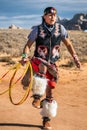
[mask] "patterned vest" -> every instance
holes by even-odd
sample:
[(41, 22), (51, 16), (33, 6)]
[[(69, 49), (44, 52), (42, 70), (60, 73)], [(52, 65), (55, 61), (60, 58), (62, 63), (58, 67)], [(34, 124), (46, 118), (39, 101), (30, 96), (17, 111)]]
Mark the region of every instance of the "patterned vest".
[(60, 46), (61, 38), (61, 32), (60, 25), (57, 23), (56, 23), (53, 30), (51, 32), (42, 24), (38, 26), (38, 36), (36, 40), (36, 47), (35, 51), (34, 56), (43, 58), (44, 59), (52, 63), (56, 62), (59, 58), (60, 57), (59, 54), (58, 50)]

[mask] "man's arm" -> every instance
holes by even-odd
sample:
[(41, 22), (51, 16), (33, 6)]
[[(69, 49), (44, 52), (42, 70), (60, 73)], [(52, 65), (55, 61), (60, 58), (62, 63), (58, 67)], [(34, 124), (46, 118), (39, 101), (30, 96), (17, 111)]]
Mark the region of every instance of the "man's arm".
[(32, 45), (36, 39), (37, 38), (38, 28), (36, 25), (31, 32), (28, 37), (28, 40), (25, 46), (24, 47), (22, 55), (22, 61), (26, 61), (25, 62), (29, 60), (28, 58), (29, 50)]
[(32, 40), (28, 40), (25, 46), (24, 47), (22, 55), (22, 60), (19, 62), (23, 65), (29, 60), (28, 56), (30, 47), (32, 46), (33, 42)]
[(23, 50), (23, 54), (24, 54), (28, 55), (29, 54), (29, 50), (33, 43), (33, 41), (32, 40), (28, 40)]
[(72, 56), (77, 53), (75, 51), (75, 50), (70, 40), (68, 39), (70, 38), (67, 38), (62, 40), (63, 42), (66, 46), (69, 52)]
[(69, 38), (66, 38), (62, 40), (63, 42), (66, 46), (69, 52), (73, 58), (75, 63), (78, 68), (82, 67), (81, 66), (81, 64), (79, 60), (77, 54), (76, 56), (76, 52)]

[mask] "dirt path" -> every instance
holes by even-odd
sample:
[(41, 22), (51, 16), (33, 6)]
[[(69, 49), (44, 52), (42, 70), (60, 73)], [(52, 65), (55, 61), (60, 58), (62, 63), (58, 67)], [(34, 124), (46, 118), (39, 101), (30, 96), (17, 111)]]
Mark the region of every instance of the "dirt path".
[[(51, 120), (52, 125), (53, 129), (51, 130), (87, 130), (87, 63), (86, 63), (82, 66), (82, 70), (80, 71), (77, 69), (73, 68), (65, 69), (61, 68), (59, 69), (60, 77), (59, 82), (54, 93), (54, 96), (58, 103), (59, 107), (57, 116)], [(40, 109), (38, 110), (32, 107), (31, 102), (32, 104), (32, 97), (31, 99), (29, 95), (28, 99), (21, 105), (17, 106), (12, 105), (9, 99), (8, 93), (7, 93), (4, 95), (0, 96), (0, 130), (41, 130), (42, 124), (42, 120), (40, 114)], [(1, 72), (5, 73), (5, 67), (2, 66), (2, 63), (0, 63)], [(2, 85), (6, 85), (5, 81)]]

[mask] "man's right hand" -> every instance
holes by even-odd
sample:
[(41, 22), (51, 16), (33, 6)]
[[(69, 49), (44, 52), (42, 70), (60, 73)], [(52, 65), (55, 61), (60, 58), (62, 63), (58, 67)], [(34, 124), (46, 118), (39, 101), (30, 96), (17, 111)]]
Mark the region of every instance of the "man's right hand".
[(20, 64), (24, 66), (29, 60), (29, 58), (23, 58), (18, 62), (22, 63)]

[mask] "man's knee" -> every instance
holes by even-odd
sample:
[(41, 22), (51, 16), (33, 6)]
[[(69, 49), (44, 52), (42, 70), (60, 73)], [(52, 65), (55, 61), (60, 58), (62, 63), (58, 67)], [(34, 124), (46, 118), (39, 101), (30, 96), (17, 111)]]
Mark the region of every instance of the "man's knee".
[(45, 74), (46, 74), (47, 70), (47, 67), (42, 63), (40, 63), (39, 66), (39, 72)]

